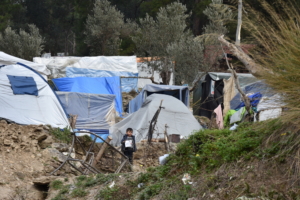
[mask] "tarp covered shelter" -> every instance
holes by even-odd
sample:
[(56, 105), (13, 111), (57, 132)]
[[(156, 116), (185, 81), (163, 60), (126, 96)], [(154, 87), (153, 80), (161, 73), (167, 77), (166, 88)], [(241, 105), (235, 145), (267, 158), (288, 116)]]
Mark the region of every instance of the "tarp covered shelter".
[(114, 101), (115, 99), (115, 95), (105, 94), (106, 95), (69, 92), (56, 92), (65, 109), (68, 114), (78, 115), (75, 128), (79, 130), (88, 130), (95, 133), (100, 134), (101, 137), (105, 139), (108, 135), (110, 126), (115, 123), (115, 105)]
[[(147, 139), (149, 123), (158, 109), (162, 100), (162, 108), (158, 117), (156, 127), (155, 126), (156, 133), (160, 133), (159, 134), (162, 139), (164, 137), (165, 125), (168, 125), (167, 132), (169, 134), (178, 134), (183, 137), (188, 136), (194, 132), (202, 129), (201, 125), (199, 124), (185, 104), (173, 96), (160, 94), (152, 94), (146, 98), (141, 108), (110, 128), (110, 134), (113, 139), (112, 142), (115, 146), (119, 146), (122, 138), (126, 131), (129, 127), (133, 129), (133, 133), (136, 138), (136, 142), (139, 142), (143, 139)], [(157, 137), (153, 134), (153, 138)]]
[(121, 115), (123, 111), (122, 104), (122, 97), (120, 85), (120, 81), (119, 77), (102, 77), (98, 78), (86, 77), (77, 77), (73, 78), (62, 78), (52, 79), (56, 87), (59, 91), (70, 92), (86, 93), (93, 94), (111, 94), (115, 95), (115, 108), (119, 115)]
[(189, 107), (189, 90), (188, 86), (179, 86), (165, 85), (151, 84), (147, 84), (137, 96), (129, 102), (129, 108), (128, 112), (131, 113), (135, 112), (139, 109), (140, 109), (142, 105), (147, 97), (153, 94), (164, 94), (172, 96), (178, 99), (183, 102), (183, 104)]
[[(98, 56), (96, 57), (52, 57), (48, 58), (36, 57), (33, 60), (34, 62), (46, 65), (51, 72), (51, 78), (72, 77), (112, 77), (116, 76), (121, 77), (138, 77), (138, 71), (137, 67), (136, 56)], [(138, 78), (122, 78), (121, 80), (122, 92), (129, 92), (132, 90), (137, 90), (137, 86)]]
[(51, 74), (50, 73), (49, 69), (47, 69), (46, 65), (28, 61), (11, 55), (5, 53), (1, 51), (0, 52), (0, 56), (1, 66), (6, 65), (10, 65), (14, 64), (21, 63), (31, 68), (37, 72), (41, 75), (47, 80), (47, 76)]
[[(223, 96), (224, 83), (224, 79), (227, 80), (231, 77), (231, 73), (227, 73), (209, 72), (200, 80), (197, 87), (194, 91), (193, 96), (193, 111), (194, 115), (204, 116), (209, 118), (210, 120), (213, 110), (216, 108), (224, 101)], [(248, 85), (258, 81), (253, 75), (249, 74), (245, 74), (237, 73), (240, 85), (243, 88)]]
[(62, 106), (55, 93), (48, 84), (46, 80), (39, 73), (32, 68), (34, 68), (42, 72), (46, 75), (48, 71), (43, 66), (11, 56), (1, 52), (0, 57), (0, 118), (4, 118), (19, 124), (30, 125), (48, 124), (54, 127), (65, 128), (70, 127), (67, 116)]

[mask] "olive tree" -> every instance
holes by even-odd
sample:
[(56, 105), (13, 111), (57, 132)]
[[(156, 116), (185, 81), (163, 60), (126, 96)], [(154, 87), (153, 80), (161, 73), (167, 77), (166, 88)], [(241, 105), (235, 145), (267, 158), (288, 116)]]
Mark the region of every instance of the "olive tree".
[(40, 35), (39, 30), (35, 25), (28, 25), (29, 29), (28, 32), (22, 29), (19, 30), (19, 32), (15, 31), (11, 27), (7, 27), (1, 35), (0, 33), (0, 50), (12, 55), (28, 60), (32, 60), (34, 56), (40, 56), (42, 51), (43, 51), (43, 46), (44, 40), (42, 36)]
[(86, 38), (85, 43), (90, 47), (92, 55), (117, 55), (118, 53), (121, 42), (120, 36), (127, 34), (131, 31), (131, 23), (125, 23), (124, 19), (124, 15), (119, 11), (118, 11), (116, 7), (110, 4), (109, 0), (96, 0), (94, 6), (92, 14), (88, 16), (86, 23), (86, 33), (85, 31)]

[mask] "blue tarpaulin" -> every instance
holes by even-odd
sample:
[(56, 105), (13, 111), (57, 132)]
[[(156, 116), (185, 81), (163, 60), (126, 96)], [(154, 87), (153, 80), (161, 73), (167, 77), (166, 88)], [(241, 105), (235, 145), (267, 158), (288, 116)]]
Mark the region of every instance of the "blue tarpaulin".
[(64, 78), (52, 79), (52, 80), (59, 91), (72, 92), (84, 93), (97, 94), (111, 94), (115, 95), (115, 107), (120, 116), (123, 110), (122, 105), (122, 98), (120, 81), (120, 77), (98, 77), (94, 78), (90, 77), (76, 77), (74, 78)]

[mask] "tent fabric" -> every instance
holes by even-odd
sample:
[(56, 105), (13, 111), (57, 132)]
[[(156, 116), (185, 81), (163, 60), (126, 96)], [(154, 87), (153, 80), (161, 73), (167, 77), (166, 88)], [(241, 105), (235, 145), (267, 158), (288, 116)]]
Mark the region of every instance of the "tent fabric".
[[(260, 92), (261, 93), (263, 97), (269, 97), (275, 95), (275, 94), (274, 90), (267, 85), (264, 81), (257, 81), (252, 83), (248, 85), (247, 85), (242, 88), (245, 94), (248, 95), (246, 94), (256, 93)], [(242, 100), (240, 93), (237, 93), (235, 97), (231, 100), (230, 105), (231, 109), (235, 109), (241, 104)]]
[(39, 73), (46, 79), (47, 79), (47, 76), (50, 75), (50, 71), (47, 69), (46, 65), (42, 64), (40, 64), (32, 62), (16, 57), (13, 56), (5, 53), (1, 51), (0, 52), (0, 66), (7, 65), (11, 65), (19, 63), (21, 63), (31, 68)]
[(7, 75), (8, 78), (10, 82), (13, 92), (15, 95), (20, 94), (26, 94), (38, 96), (38, 90), (35, 82), (33, 78), (32, 77), (20, 76), (15, 76)]
[[(141, 108), (110, 128), (110, 135), (113, 139), (112, 144), (118, 147), (122, 138), (126, 131), (129, 127), (133, 129), (133, 133), (136, 138), (136, 142), (140, 142), (142, 139), (146, 139), (147, 137), (149, 126), (149, 122), (153, 117), (159, 107), (162, 99), (162, 108), (158, 117), (155, 129), (157, 134), (158, 132), (162, 138), (165, 130), (165, 126), (167, 123), (167, 134), (178, 134), (184, 137), (188, 136), (194, 132), (192, 131), (197, 131), (203, 128), (194, 117), (191, 112), (186, 106), (186, 105), (176, 98), (169, 95), (157, 94), (152, 94), (146, 98)], [(154, 133), (153, 138), (158, 137)]]
[[(93, 94), (80, 93), (72, 92), (56, 92), (65, 109), (68, 114), (78, 115), (75, 128), (77, 129), (94, 130), (91, 132), (99, 132), (99, 130), (104, 130), (108, 131), (109, 127), (115, 123), (115, 110), (114, 105), (115, 95), (105, 94), (107, 95)], [(104, 131), (100, 131), (101, 134)]]
[(64, 78), (52, 79), (52, 80), (59, 91), (70, 92), (86, 93), (95, 94), (111, 94), (115, 95), (115, 108), (119, 115), (121, 115), (123, 111), (122, 104), (122, 96), (120, 86), (120, 78), (118, 77), (103, 77), (99, 78), (83, 77), (78, 77), (74, 78)]
[[(44, 125), (48, 124), (53, 127), (57, 127), (62, 128), (70, 127), (67, 116), (64, 110), (56, 96), (54, 92), (42, 76), (29, 67), (18, 63), (20, 64), (12, 64), (6, 65), (0, 68), (0, 118), (4, 118), (16, 122), (14, 123), (30, 125), (29, 124), (35, 125), (44, 124)], [(38, 96), (25, 94), (19, 95), (14, 95), (8, 76), (22, 76), (31, 77), (34, 81), (36, 85), (38, 91)], [(1, 52), (0, 55), (4, 55)]]
[(181, 101), (188, 107), (189, 107), (189, 91), (188, 86), (179, 86), (163, 85), (151, 84), (147, 84), (137, 96), (129, 102), (129, 113), (131, 113), (135, 112), (140, 109), (146, 98), (151, 95), (155, 93), (158, 94), (166, 94), (175, 97)]
[(224, 100), (224, 106), (223, 113), (227, 113), (230, 109), (230, 102), (234, 97), (236, 95), (235, 82), (233, 77), (230, 77), (228, 80), (224, 79), (223, 78), (224, 84), (223, 92), (224, 94), (224, 98), (223, 96)]
[[(98, 56), (96, 57), (55, 57), (45, 58), (35, 57), (34, 62), (47, 65), (51, 72), (51, 78), (72, 77), (111, 77), (115, 76), (124, 77), (138, 77), (138, 71), (137, 67), (136, 56)], [(121, 79), (122, 92), (129, 92), (132, 90), (137, 90), (137, 85), (138, 79), (136, 78)]]
[[(253, 107), (257, 107), (257, 106), (259, 102), (262, 97), (262, 94), (259, 92), (249, 95), (248, 96), (248, 97), (250, 101), (251, 106)], [(236, 110), (241, 109), (239, 108), (245, 107), (245, 103), (243, 102), (242, 102), (234, 109)]]

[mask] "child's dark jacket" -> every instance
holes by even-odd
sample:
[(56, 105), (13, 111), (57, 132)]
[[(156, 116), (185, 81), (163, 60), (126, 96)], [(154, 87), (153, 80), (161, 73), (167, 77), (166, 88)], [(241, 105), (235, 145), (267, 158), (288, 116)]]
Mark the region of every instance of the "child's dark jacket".
[[(123, 137), (122, 141), (121, 139), (121, 145), (122, 143), (121, 147), (121, 151), (124, 152), (125, 150), (125, 142), (127, 139), (127, 135), (126, 133)], [(134, 135), (130, 136), (132, 137), (133, 144), (133, 148), (132, 152), (135, 152), (137, 150), (136, 147), (135, 136)]]

